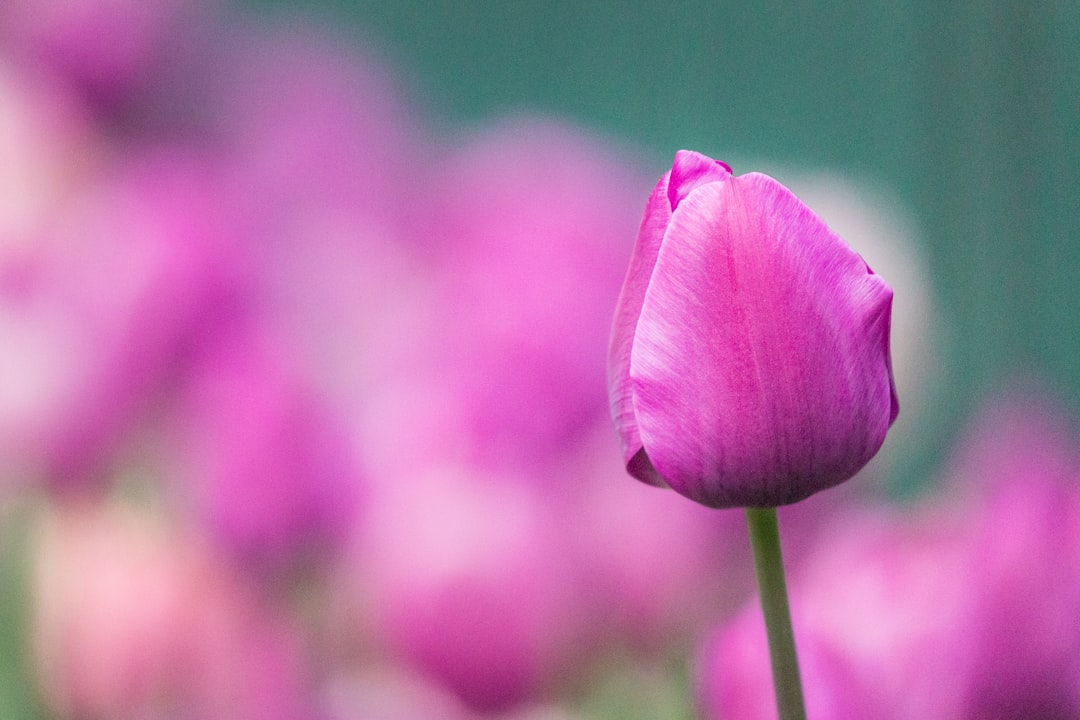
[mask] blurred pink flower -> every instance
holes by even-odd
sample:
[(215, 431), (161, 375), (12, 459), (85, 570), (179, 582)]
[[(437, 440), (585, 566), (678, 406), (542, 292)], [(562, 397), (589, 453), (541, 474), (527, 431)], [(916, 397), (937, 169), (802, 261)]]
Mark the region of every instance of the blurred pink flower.
[(611, 421), (605, 416), (597, 418), (595, 429), (551, 471), (552, 477), (570, 479), (568, 486), (552, 499), (569, 547), (566, 563), (575, 572), (574, 590), (593, 615), (588, 627), (598, 652), (635, 650), (653, 655), (664, 652), (672, 643), (688, 642), (700, 633), (704, 625), (741, 604), (751, 589), (749, 558), (743, 566), (733, 560), (747, 546), (745, 520), (737, 514), (719, 513), (686, 501), (673, 493), (661, 493), (640, 483), (626, 487), (619, 457), (611, 451)]
[(339, 213), (345, 210), (374, 223), (391, 224), (408, 219), (415, 211), (414, 194), (426, 136), (419, 132), (416, 112), (410, 112), (396, 80), (383, 64), (351, 38), (337, 37), (327, 29), (300, 17), (286, 16), (275, 22), (248, 22), (232, 29), (202, 69), (211, 136), (223, 159), (236, 173), (235, 181), (250, 195), (252, 211), (260, 222), (278, 226), (306, 220), (314, 213)]
[(548, 692), (572, 675), (584, 615), (571, 588), (569, 570), (561, 561), (559, 528), (532, 485), (497, 477), (477, 477), (473, 468), (435, 467), (404, 482), (378, 487), (360, 535), (356, 558), (345, 579), (346, 592), (356, 596), (373, 624), (374, 636), (386, 650), (384, 657), (396, 658), (438, 680), (474, 708), (487, 711), (507, 709)]
[[(840, 720), (848, 718), (954, 718), (956, 687), (950, 679), (968, 671), (969, 651), (960, 641), (973, 599), (970, 594), (965, 538), (957, 536), (955, 525), (945, 522), (899, 522), (883, 510), (853, 514), (842, 535), (835, 535), (811, 557), (790, 585), (796, 645), (800, 653), (808, 716)], [(703, 651), (698, 670), (699, 697), (706, 717), (776, 718), (776, 707), (771, 701), (771, 678), (764, 633), (748, 619), (758, 612), (751, 607), (738, 620), (713, 636)], [(755, 707), (750, 694), (763, 691)]]
[(422, 237), (439, 259), (443, 282), (438, 295), (440, 348), (435, 373), (460, 397), (460, 442), (474, 453), (503, 462), (545, 456), (572, 440), (604, 411), (603, 364), (611, 304), (616, 296), (640, 201), (636, 195), (640, 177), (634, 164), (588, 134), (551, 121), (524, 118), (504, 121), (476, 132), (432, 169), (431, 201), (418, 209), (427, 224)]
[(395, 482), (426, 470), (432, 462), (441, 463), (464, 456), (456, 429), (461, 422), (456, 402), (459, 389), (429, 369), (441, 350), (433, 288), (435, 273), (428, 258), (388, 237), (363, 237), (364, 230), (343, 216), (309, 223), (295, 235), (267, 252), (265, 258), (275, 266), (264, 271), (259, 301), (294, 351), (298, 367), (337, 413), (348, 418), (373, 483)]
[[(764, 622), (759, 604), (751, 604), (734, 619), (707, 636), (698, 652), (696, 700), (701, 720), (775, 720), (777, 715)], [(888, 717), (850, 666), (850, 660), (841, 652), (829, 646), (828, 641), (800, 627), (797, 639), (807, 716), (816, 720), (871, 720)]]
[(1074, 717), (1080, 715), (1080, 573), (1080, 426), (1042, 392), (1026, 390), (1008, 393), (981, 408), (973, 425), (962, 439), (948, 475), (959, 503), (971, 504), (977, 511), (969, 563), (978, 570), (977, 591), (982, 599), (973, 614), (970, 642), (979, 650), (977, 671), (966, 679), (963, 698), (967, 718)]
[(33, 563), (34, 612), (32, 634), (39, 679), (47, 706), (61, 718), (117, 718), (175, 717), (266, 720), (294, 720), (310, 713), (296, 639), (281, 620), (268, 613), (209, 551), (199, 538), (154, 516), (119, 505), (96, 506), (77, 504), (49, 508), (34, 536)]
[(438, 351), (431, 292), (433, 264), (412, 230), (422, 196), (421, 160), (429, 165), (426, 140), (395, 79), (379, 61), (359, 48), (353, 38), (341, 38), (309, 21), (289, 16), (270, 23), (249, 22), (233, 29), (202, 66), (205, 133), (227, 176), (228, 197), (245, 221), (236, 273), (241, 293), (279, 337), (282, 350), (302, 382), (327, 401), (332, 411), (349, 419), (370, 467), (400, 473), (413, 459), (448, 447), (437, 441), (434, 425), (446, 416), (420, 367)]
[[(852, 510), (843, 532), (822, 537), (791, 583), (796, 642), (804, 661), (803, 674), (810, 717), (971, 720), (986, 718), (1074, 717), (1080, 714), (1080, 524), (1080, 447), (1071, 423), (1039, 401), (1013, 398), (983, 411), (956, 452), (945, 488), (908, 511)], [(698, 691), (707, 717), (776, 717), (769, 701), (752, 710), (751, 698), (759, 689), (768, 700), (769, 669), (763, 636), (750, 637), (745, 615), (708, 640), (699, 665)]]
[(94, 99), (113, 101), (147, 83), (153, 71), (171, 52), (175, 52), (208, 4), (203, 0), (11, 0), (0, 5), (0, 38), (30, 64), (43, 64)]
[(241, 315), (202, 342), (182, 383), (171, 420), (166, 473), (171, 474), (179, 495), (193, 498), (196, 511), (212, 535), (245, 567), (275, 571), (300, 562), (311, 564), (328, 559), (356, 521), (362, 487), (359, 464), (343, 418), (337, 417), (289, 364), (290, 350), (272, 333), (264, 331), (254, 319)]
[(693, 152), (681, 151), (650, 197), (615, 316), (608, 367), (611, 407), (628, 471), (642, 481), (667, 486), (710, 507), (771, 506), (793, 503), (850, 478), (877, 452), (898, 409), (889, 353), (891, 289), (809, 209), (775, 180), (757, 173), (735, 177), (724, 164)]
[(408, 476), (410, 467), (423, 466), (432, 457), (444, 458), (453, 444), (442, 437), (440, 428), (454, 427), (451, 411), (441, 399), (452, 391), (426, 370), (439, 349), (435, 329), (436, 310), (432, 298), (433, 271), (431, 261), (402, 241), (397, 228), (370, 223), (362, 208), (324, 208), (318, 211), (300, 210), (249, 230), (244, 239), (241, 287), (247, 301), (280, 339), (282, 353), (300, 377), (336, 414), (348, 418), (366, 463), (379, 483), (388, 475)]
[(25, 244), (0, 258), (8, 277), (0, 302), (0, 342), (5, 348), (0, 385), (0, 466), (18, 469), (23, 476), (43, 478), (53, 485), (70, 485), (101, 479), (110, 454), (115, 451), (137, 415), (148, 407), (190, 333), (210, 308), (220, 289), (220, 260), (227, 224), (200, 163), (168, 151), (121, 163), (98, 181), (65, 199)]
[(11, 284), (17, 281), (9, 265), (25, 244), (33, 242), (40, 230), (68, 195), (74, 192), (92, 176), (103, 155), (102, 140), (85, 107), (69, 91), (46, 74), (21, 66), (0, 50), (0, 155), (4, 160), (0, 165), (0, 262), (5, 269), (0, 272), (0, 294), (13, 291)]

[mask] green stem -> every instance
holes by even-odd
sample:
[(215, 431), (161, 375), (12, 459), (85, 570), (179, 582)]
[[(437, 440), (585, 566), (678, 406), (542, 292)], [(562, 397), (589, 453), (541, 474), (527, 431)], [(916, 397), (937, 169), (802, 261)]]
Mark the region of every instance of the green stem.
[(805, 720), (806, 716), (790, 614), (780, 545), (776, 509), (771, 508), (746, 508), (746, 513), (754, 559), (755, 571), (759, 588), (766, 627), (779, 720)]

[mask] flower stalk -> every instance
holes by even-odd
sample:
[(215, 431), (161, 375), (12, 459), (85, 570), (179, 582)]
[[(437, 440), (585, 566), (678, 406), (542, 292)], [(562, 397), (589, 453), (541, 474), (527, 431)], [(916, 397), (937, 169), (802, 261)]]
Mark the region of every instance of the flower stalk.
[(764, 616), (779, 720), (805, 720), (806, 716), (789, 606), (780, 544), (776, 509), (772, 507), (761, 508), (747, 507), (746, 512), (756, 575)]

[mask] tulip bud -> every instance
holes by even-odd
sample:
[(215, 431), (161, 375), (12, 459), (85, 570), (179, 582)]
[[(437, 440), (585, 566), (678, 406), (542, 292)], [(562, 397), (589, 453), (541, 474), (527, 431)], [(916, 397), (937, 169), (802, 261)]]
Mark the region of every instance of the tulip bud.
[(774, 506), (792, 503), (851, 478), (878, 451), (898, 409), (889, 351), (892, 291), (825, 223), (776, 180), (756, 172), (735, 178), (727, 165), (693, 152), (679, 151), (671, 171), (660, 180), (649, 199), (615, 315), (608, 361), (608, 382), (611, 407), (628, 472), (644, 482), (667, 486), (710, 507)]

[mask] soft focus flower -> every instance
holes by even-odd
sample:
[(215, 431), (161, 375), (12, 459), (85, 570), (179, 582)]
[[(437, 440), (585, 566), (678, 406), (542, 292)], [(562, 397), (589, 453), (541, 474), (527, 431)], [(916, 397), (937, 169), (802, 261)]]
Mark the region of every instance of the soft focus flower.
[(265, 720), (306, 718), (305, 682), (291, 629), (260, 604), (196, 535), (147, 514), (121, 505), (96, 506), (77, 504), (52, 508), (45, 515), (34, 538), (33, 565), (34, 612), (32, 638), (46, 703), (60, 718), (117, 718), (178, 717)]
[(520, 483), (504, 477), (477, 477), (475, 470), (462, 467), (436, 467), (403, 483), (375, 487), (370, 515), (360, 532), (355, 560), (345, 581), (345, 590), (369, 605), (365, 614), (386, 657), (395, 658), (437, 680), (474, 708), (489, 711), (509, 709), (551, 690), (560, 681), (564, 681), (577, 661), (584, 613), (559, 549), (561, 529), (536, 492), (537, 483)]
[(124, 443), (140, 413), (146, 410), (196, 325), (211, 310), (220, 288), (220, 261), (226, 222), (200, 162), (165, 150), (123, 162), (55, 208), (27, 241), (0, 259), (0, 271), (14, 271), (0, 299), (0, 343), (5, 349), (0, 371), (0, 465), (59, 487), (102, 480), (110, 454)]
[(263, 570), (280, 569), (298, 561), (308, 563), (328, 556), (356, 520), (360, 488), (359, 466), (341, 419), (335, 416), (289, 364), (284, 341), (259, 327), (252, 318), (240, 317), (227, 324), (213, 337), (205, 338), (177, 400), (170, 435), (169, 472), (181, 495), (191, 495), (198, 515), (213, 537), (247, 568)]
[[(906, 511), (877, 508), (851, 509), (842, 534), (831, 533), (807, 553), (801, 570), (791, 584), (793, 619), (810, 716), (828, 719), (963, 720), (1078, 717), (1080, 708), (1080, 536), (1080, 457), (1075, 436), (1057, 413), (1036, 402), (1012, 400), (984, 412), (959, 449), (948, 476), (950, 486)], [(712, 634), (703, 647), (697, 671), (698, 698), (706, 718), (775, 718), (775, 709), (768, 703), (755, 704), (749, 699), (770, 686), (767, 647), (759, 625), (747, 620), (757, 611), (754, 607)]]
[(25, 70), (0, 54), (0, 157), (5, 158), (0, 164), (0, 345), (4, 350), (0, 355), (0, 485), (5, 491), (18, 486), (20, 480), (40, 471), (44, 458), (38, 440), (53, 423), (44, 417), (53, 411), (42, 407), (64, 382), (55, 373), (62, 367), (71, 367), (66, 354), (54, 352), (56, 344), (66, 344), (54, 334), (63, 319), (45, 307), (59, 303), (58, 293), (71, 290), (51, 280), (42, 281), (43, 265), (56, 265), (62, 258), (43, 248), (43, 236), (65, 198), (83, 191), (91, 169), (100, 157), (99, 141), (92, 123), (78, 102), (46, 76)]
[(66, 0), (14, 0), (0, 5), (0, 40), (5, 41), (31, 64), (43, 64), (95, 100), (114, 101), (145, 84), (170, 52), (175, 50), (196, 23), (207, 4), (204, 0), (155, 0), (151, 2), (136, 0), (88, 0), (81, 2)]
[(476, 714), (467, 709), (452, 693), (423, 677), (396, 667), (373, 671), (348, 673), (330, 679), (322, 689), (327, 720), (428, 720), (432, 718), (443, 720), (474, 720)]
[(746, 524), (738, 514), (717, 513), (673, 494), (659, 494), (641, 483), (626, 487), (620, 461), (610, 450), (610, 420), (599, 416), (595, 428), (556, 471), (555, 476), (573, 479), (573, 487), (556, 498), (558, 515), (564, 519), (569, 549), (568, 565), (575, 571), (575, 590), (591, 610), (590, 629), (600, 650), (642, 650), (651, 655), (665, 650), (669, 643), (696, 637), (703, 625), (744, 600), (751, 574), (734, 572), (734, 568), (750, 568), (730, 560), (746, 547)]
[[(753, 603), (730, 622), (708, 635), (699, 652), (695, 693), (701, 720), (774, 720), (778, 717), (775, 703), (771, 702), (774, 691), (763, 617), (759, 603)], [(799, 662), (808, 717), (818, 720), (872, 720), (883, 716), (874, 713), (877, 706), (872, 695), (849, 666), (849, 659), (816, 635), (802, 631), (798, 636)]]
[(216, 47), (199, 67), (202, 139), (209, 138), (223, 166), (230, 197), (246, 224), (239, 243), (243, 256), (235, 269), (243, 298), (281, 337), (280, 355), (286, 356), (305, 384), (351, 425), (373, 467), (400, 473), (406, 465), (444, 449), (426, 418), (440, 404), (417, 369), (442, 351), (435, 334), (432, 259), (411, 230), (421, 202), (414, 202), (435, 154), (426, 152), (427, 137), (420, 133), (392, 73), (356, 43), (290, 13), (276, 21), (247, 22), (230, 29), (228, 47)]
[(1080, 434), (1077, 423), (1040, 391), (1014, 390), (981, 407), (973, 426), (962, 438), (947, 475), (956, 502), (971, 506), (975, 515), (969, 563), (979, 571), (974, 589), (981, 600), (972, 613), (970, 643), (977, 647), (977, 670), (963, 680), (962, 703), (968, 718), (1080, 717), (1080, 519)]
[(635, 190), (640, 180), (635, 165), (604, 143), (573, 127), (549, 120), (515, 118), (488, 127), (462, 142), (441, 166), (435, 166), (432, 199), (421, 208), (428, 223), (422, 236), (440, 260), (443, 278), (436, 301), (441, 311), (436, 373), (456, 393), (460, 443), (474, 454), (509, 462), (542, 459), (573, 442), (605, 409), (603, 365), (606, 333), (610, 325), (610, 305), (622, 278), (622, 263), (639, 205)]
[[(809, 567), (790, 584), (792, 613), (809, 716), (832, 720), (863, 718), (952, 718), (952, 697), (956, 694), (955, 680), (945, 681), (967, 671), (969, 653), (957, 637), (971, 601), (970, 587), (957, 578), (970, 579), (972, 569), (965, 566), (964, 544), (952, 524), (943, 521), (901, 522), (876, 509), (852, 516), (842, 536), (829, 536), (831, 541), (806, 563)], [(776, 718), (776, 708), (770, 703), (753, 704), (750, 694), (770, 688), (770, 668), (763, 630), (750, 619), (760, 615), (753, 604), (740, 617), (712, 635), (700, 654), (697, 683), (699, 701), (706, 718)]]
[(611, 405), (629, 473), (646, 482), (667, 485), (697, 501), (713, 507), (781, 505), (794, 502), (850, 478), (877, 452), (898, 409), (889, 356), (891, 289), (816, 216), (777, 181), (757, 173), (734, 177), (727, 166), (695, 153), (682, 151), (650, 197), (615, 316), (608, 364)]
[(391, 73), (358, 46), (309, 21), (291, 15), (277, 22), (249, 23), (229, 29), (227, 44), (218, 45), (198, 70), (203, 80), (205, 134), (210, 136), (226, 162), (238, 173), (236, 181), (252, 194), (254, 218), (263, 224), (279, 225), (345, 207), (374, 221), (389, 221), (413, 210), (407, 200), (416, 178), (417, 159), (423, 155), (424, 142)]

